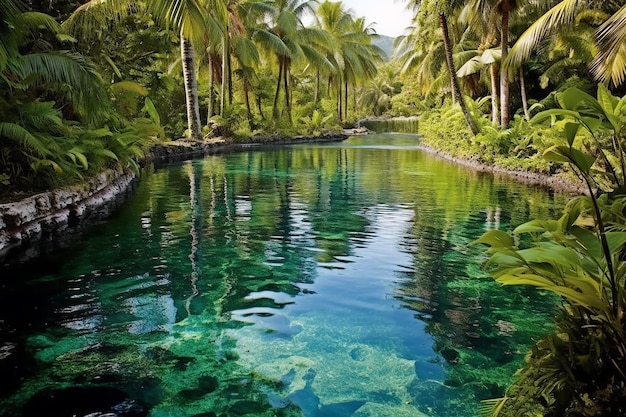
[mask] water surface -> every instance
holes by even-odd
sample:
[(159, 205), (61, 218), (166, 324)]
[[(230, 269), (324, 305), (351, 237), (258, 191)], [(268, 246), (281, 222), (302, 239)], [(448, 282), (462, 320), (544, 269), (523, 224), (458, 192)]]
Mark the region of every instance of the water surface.
[[(208, 157), (145, 174), (133, 198), (109, 221), (94, 228), (71, 248), (54, 253), (23, 267), (3, 272), (0, 293), (0, 416), (63, 415), (57, 400), (70, 404), (92, 395), (130, 398), (151, 417), (283, 416), (332, 417), (472, 416), (479, 400), (501, 395), (532, 341), (549, 330), (555, 300), (527, 288), (501, 288), (482, 272), (483, 248), (468, 245), (489, 228), (509, 229), (531, 218), (555, 216), (566, 198), (457, 166), (417, 150), (417, 136), (395, 134), (358, 137), (339, 143), (305, 145)], [(91, 387), (116, 390), (92, 393)], [(105, 412), (118, 398), (98, 409)]]

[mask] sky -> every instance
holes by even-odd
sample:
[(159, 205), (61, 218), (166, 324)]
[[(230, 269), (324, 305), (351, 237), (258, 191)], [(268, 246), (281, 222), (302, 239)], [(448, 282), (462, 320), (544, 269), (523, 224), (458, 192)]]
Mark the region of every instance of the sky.
[(346, 9), (353, 9), (355, 17), (365, 17), (366, 24), (377, 23), (373, 26), (378, 34), (395, 37), (403, 34), (405, 28), (411, 24), (411, 12), (407, 11), (405, 7), (407, 2), (402, 0), (341, 0)]

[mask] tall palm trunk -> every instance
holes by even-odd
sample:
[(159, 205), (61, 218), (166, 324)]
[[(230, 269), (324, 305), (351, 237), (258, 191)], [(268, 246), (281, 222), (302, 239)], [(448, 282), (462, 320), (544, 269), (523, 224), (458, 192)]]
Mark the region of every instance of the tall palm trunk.
[(505, 63), (508, 53), (509, 31), (509, 23), (510, 11), (516, 7), (516, 0), (499, 0), (496, 6), (497, 12), (501, 14), (501, 57), (500, 92), (501, 116), (501, 127), (505, 129), (508, 125), (510, 120), (510, 88), (508, 68), (507, 69)]
[(272, 111), (274, 119), (278, 118), (279, 114), (278, 109), (278, 102), (281, 86), (283, 74), (283, 57), (279, 57), (278, 59), (279, 67), (279, 74), (278, 74), (276, 87), (273, 105), (273, 111)]
[(347, 73), (344, 79), (344, 98), (343, 96), (344, 102), (344, 106), (343, 104), (344, 112), (344, 120), (348, 120), (348, 97), (349, 93), (348, 88), (348, 80)]
[(320, 72), (318, 68), (316, 71), (315, 85), (314, 98), (314, 106), (316, 109), (318, 104), (319, 98), (320, 78)]
[(257, 109), (260, 116), (262, 120), (266, 120), (266, 119), (263, 112), (262, 105), (262, 99), (260, 95), (255, 95), (256, 99)]
[(285, 60), (283, 73), (284, 81), (285, 108), (289, 122), (292, 123), (291, 108), (290, 96), (289, 79), (289, 70), (290, 62), (288, 57)]
[(181, 34), (180, 46), (181, 50), (181, 57), (183, 69), (183, 75), (185, 91), (188, 128), (189, 133), (188, 138), (192, 140), (201, 140), (201, 130), (199, 106), (197, 81), (195, 67), (195, 56), (193, 48), (190, 42)]
[(230, 39), (228, 34), (226, 37), (226, 49), (225, 49), (227, 73), (228, 101), (229, 107), (232, 106), (233, 100), (233, 93), (232, 60), (230, 50)]
[(478, 135), (479, 131), (469, 113), (464, 98), (461, 93), (453, 60), (452, 47), (448, 29), (447, 20), (444, 13), (440, 13), (439, 16), (440, 25), (442, 29), (446, 60), (451, 77), (454, 97), (455, 97), (460, 106), (465, 119), (468, 126), (474, 135)]
[(226, 27), (222, 44), (222, 75), (220, 95), (220, 115), (224, 116), (225, 112), (227, 93), (227, 89), (228, 79), (227, 81), (228, 73), (228, 57), (229, 53), (227, 48), (229, 47), (228, 42), (228, 27)]
[(209, 98), (207, 110), (207, 125), (209, 120), (213, 117), (214, 113), (214, 107), (215, 93), (214, 89), (215, 87), (214, 64), (213, 55), (209, 49), (208, 59), (209, 73)]
[(341, 122), (343, 121), (342, 98), (342, 86), (341, 77), (338, 77), (337, 84), (337, 109), (339, 121)]
[(497, 65), (493, 62), (490, 66), (491, 85), (492, 111), (492, 117), (491, 119), (493, 124), (497, 124), (499, 121), (499, 103), (498, 96), (499, 98), (498, 89), (498, 79), (499, 73)]
[(248, 79), (244, 74), (243, 79), (243, 87), (244, 99), (247, 112), (247, 117), (249, 125), (251, 131), (254, 131), (255, 129), (254, 119), (250, 103), (249, 96), (250, 85)]
[(530, 115), (528, 107), (528, 103), (526, 91), (525, 79), (522, 66), (519, 70), (521, 96), (524, 114), (527, 121), (530, 121)]

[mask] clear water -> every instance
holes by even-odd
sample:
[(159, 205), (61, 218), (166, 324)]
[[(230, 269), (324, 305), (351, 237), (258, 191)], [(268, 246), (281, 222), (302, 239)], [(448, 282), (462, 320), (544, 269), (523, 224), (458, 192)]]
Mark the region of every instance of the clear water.
[(2, 274), (0, 293), (0, 416), (63, 415), (54, 399), (64, 396), (64, 404), (78, 402), (89, 393), (72, 388), (110, 387), (139, 402), (150, 417), (285, 416), (330, 417), (472, 416), (479, 400), (501, 395), (532, 341), (549, 330), (555, 300), (529, 289), (501, 288), (482, 273), (483, 248), (468, 245), (488, 228), (508, 229), (532, 217), (552, 215), (562, 207), (566, 198), (459, 167), (416, 150), (417, 137), (405, 135), (373, 135), (330, 144), (317, 144), (208, 157), (146, 174), (132, 199), (109, 222), (95, 227), (71, 248)]

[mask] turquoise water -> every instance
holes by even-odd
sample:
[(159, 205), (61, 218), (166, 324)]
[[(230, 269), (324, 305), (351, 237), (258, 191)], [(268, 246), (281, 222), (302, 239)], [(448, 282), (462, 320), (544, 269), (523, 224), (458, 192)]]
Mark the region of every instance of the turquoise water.
[[(532, 341), (549, 330), (555, 300), (527, 288), (501, 288), (482, 273), (483, 249), (468, 244), (490, 228), (508, 229), (533, 217), (550, 217), (562, 207), (566, 198), (459, 167), (418, 151), (416, 135), (372, 135), (329, 144), (315, 144), (208, 157), (145, 174), (133, 198), (107, 222), (97, 226), (68, 249), (56, 252), (25, 266), (1, 272), (0, 305), (0, 417), (84, 415), (95, 412), (154, 417), (281, 416), (395, 416), (472, 416), (479, 400), (501, 395)], [(119, 403), (133, 406), (124, 412)]]

